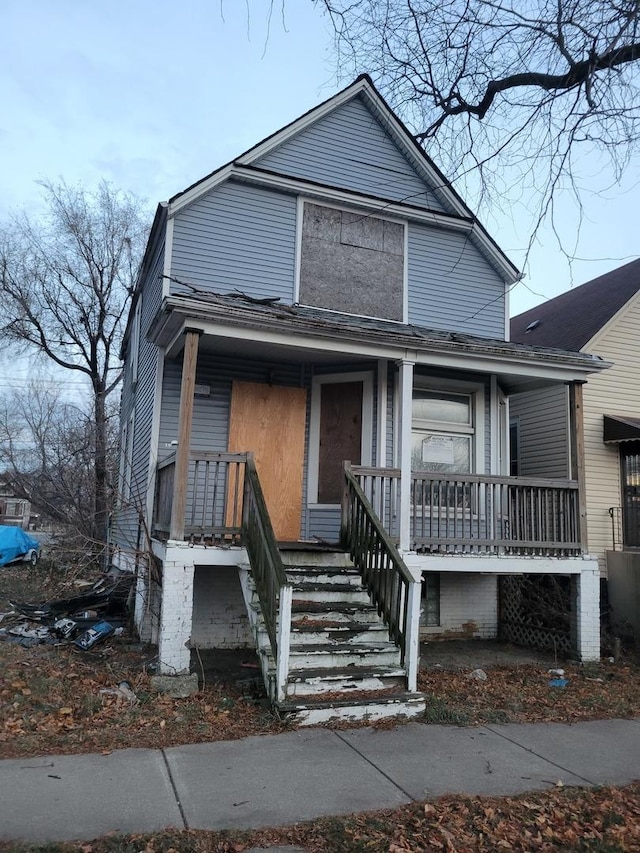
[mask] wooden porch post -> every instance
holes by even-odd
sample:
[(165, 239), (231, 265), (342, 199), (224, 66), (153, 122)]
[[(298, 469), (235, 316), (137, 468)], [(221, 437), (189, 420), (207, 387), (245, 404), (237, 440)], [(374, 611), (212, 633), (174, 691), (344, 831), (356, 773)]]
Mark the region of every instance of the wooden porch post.
[(399, 457), (400, 479), (400, 527), (399, 546), (401, 553), (410, 550), (411, 529), (410, 524), (411, 469), (412, 400), (414, 363), (403, 359), (399, 364), (400, 371), (399, 380), (399, 408), (400, 412), (399, 429)]
[(187, 485), (190, 449), (198, 344), (201, 330), (185, 329), (179, 417), (178, 444), (176, 458), (170, 528), (170, 540), (182, 540), (184, 536)]
[(578, 482), (578, 508), (579, 540), (583, 551), (587, 550), (586, 499), (586, 491), (584, 457), (584, 423), (583, 400), (583, 383), (577, 381), (569, 384), (569, 407), (571, 458), (570, 462), (571, 470), (571, 478)]

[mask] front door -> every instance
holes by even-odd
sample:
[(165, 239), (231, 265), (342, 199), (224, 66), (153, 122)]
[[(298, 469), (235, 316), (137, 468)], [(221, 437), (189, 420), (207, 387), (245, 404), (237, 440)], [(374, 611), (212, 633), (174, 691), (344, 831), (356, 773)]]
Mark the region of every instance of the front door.
[(300, 536), (306, 409), (306, 389), (302, 388), (233, 381), (229, 433), (229, 452), (254, 452), (257, 470), (276, 538), (281, 541), (298, 541)]
[(319, 504), (340, 504), (343, 488), (342, 462), (348, 460), (355, 465), (361, 464), (363, 391), (363, 381), (349, 381), (351, 382), (327, 383), (321, 385), (319, 440), (318, 500)]

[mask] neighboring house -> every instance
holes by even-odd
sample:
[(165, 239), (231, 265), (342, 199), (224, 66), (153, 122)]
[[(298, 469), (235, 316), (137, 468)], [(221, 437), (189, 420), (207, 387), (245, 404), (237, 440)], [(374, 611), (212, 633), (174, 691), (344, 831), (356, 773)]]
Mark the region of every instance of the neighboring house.
[[(511, 340), (538, 346), (561, 346), (566, 349), (594, 353), (614, 364), (606, 373), (591, 377), (584, 389), (584, 449), (587, 517), (586, 542), (589, 553), (598, 559), (604, 577), (608, 577), (608, 591), (615, 631), (640, 635), (640, 258), (558, 296), (514, 318), (511, 323)], [(558, 387), (518, 396), (511, 401), (511, 429), (515, 439), (514, 472), (526, 476), (566, 477), (568, 473), (567, 442), (570, 426), (566, 390)]]
[(390, 690), (409, 689), (396, 708), (415, 709), (418, 636), (496, 637), (499, 631), (498, 578), (552, 572), (574, 578), (573, 647), (584, 660), (599, 657), (597, 562), (583, 559), (578, 474), (553, 481), (513, 481), (508, 475), (508, 397), (525, 389), (571, 385), (577, 406), (586, 376), (607, 366), (591, 356), (508, 343), (508, 291), (519, 274), (364, 76), (343, 91), (157, 208), (124, 342), (120, 501), (111, 532), (117, 565), (138, 569), (137, 623), (143, 636), (158, 641), (162, 673), (188, 672), (191, 647), (246, 646), (257, 640), (270, 693), (285, 711), (305, 705), (327, 715), (340, 707), (317, 698), (322, 691), (373, 691), (365, 713), (383, 715)]
[(5, 525), (18, 526), (26, 530), (29, 528), (31, 513), (31, 506), (30, 501), (24, 499), (16, 496), (13, 490), (6, 481), (0, 480), (0, 525)]

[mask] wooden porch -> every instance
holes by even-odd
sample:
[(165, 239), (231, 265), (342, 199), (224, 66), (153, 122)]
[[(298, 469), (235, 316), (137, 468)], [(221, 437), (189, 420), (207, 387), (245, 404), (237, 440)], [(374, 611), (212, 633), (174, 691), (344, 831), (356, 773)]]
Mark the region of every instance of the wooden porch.
[[(409, 520), (410, 550), (419, 553), (534, 557), (570, 557), (582, 554), (579, 487), (576, 481), (478, 475), (442, 476), (413, 471), (411, 477), (407, 515)], [(251, 454), (191, 451), (185, 478), (176, 479), (176, 454), (170, 455), (158, 465), (152, 532), (159, 539), (242, 543), (246, 464)], [(403, 512), (401, 504), (401, 473), (399, 469), (356, 466), (346, 466), (342, 512), (344, 529), (348, 516), (353, 510), (347, 472), (352, 474), (392, 544), (399, 545)]]

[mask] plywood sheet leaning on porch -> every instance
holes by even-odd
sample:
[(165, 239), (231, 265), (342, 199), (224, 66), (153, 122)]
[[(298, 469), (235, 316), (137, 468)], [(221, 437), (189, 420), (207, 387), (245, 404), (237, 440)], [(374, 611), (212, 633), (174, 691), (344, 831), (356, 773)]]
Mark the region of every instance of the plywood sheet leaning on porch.
[(297, 541), (300, 537), (306, 408), (307, 391), (303, 388), (233, 381), (229, 433), (229, 452), (253, 452), (257, 468), (276, 538), (282, 541)]

